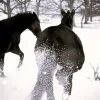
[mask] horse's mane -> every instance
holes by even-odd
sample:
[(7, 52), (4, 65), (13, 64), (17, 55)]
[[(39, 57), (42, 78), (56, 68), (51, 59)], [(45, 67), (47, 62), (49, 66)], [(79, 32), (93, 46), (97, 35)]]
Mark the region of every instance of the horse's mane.
[(33, 11), (33, 13), (28, 11), (28, 12), (23, 13), (19, 13), (9, 18), (1, 20), (0, 23), (2, 24), (3, 23), (7, 26), (13, 25), (13, 27), (16, 26), (14, 27), (18, 26), (25, 27), (32, 24), (33, 22), (37, 20), (38, 22), (39, 20), (37, 16)]
[(29, 12), (19, 13), (12, 17), (14, 17), (26, 16), (32, 15), (32, 12), (31, 11), (27, 11)]
[(9, 18), (1, 20), (2, 21), (9, 21), (13, 22), (14, 20), (14, 22), (19, 21), (25, 20), (23, 21), (27, 22), (26, 18), (27, 19), (29, 20), (27, 21), (32, 21), (33, 23), (34, 20), (38, 20), (39, 21), (38, 17), (37, 16), (33, 11), (33, 13), (29, 11), (28, 12), (20, 13), (17, 14)]

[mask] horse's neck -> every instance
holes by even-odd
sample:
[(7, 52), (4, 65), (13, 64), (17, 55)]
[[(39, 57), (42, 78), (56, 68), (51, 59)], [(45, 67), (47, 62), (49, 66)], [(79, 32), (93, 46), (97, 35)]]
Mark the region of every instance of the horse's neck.
[(20, 35), (22, 35), (20, 34), (28, 28), (28, 27), (21, 25), (15, 25), (14, 27), (15, 31), (14, 29), (15, 33), (16, 33)]
[(71, 27), (63, 24), (62, 23), (57, 26), (60, 26), (67, 27), (68, 29), (73, 30), (73, 24)]
[[(24, 31), (29, 27), (30, 22), (26, 21), (28, 20), (26, 19), (19, 18), (18, 20), (13, 20), (13, 23), (12, 24), (15, 30), (16, 31), (20, 34)], [(22, 20), (21, 21), (21, 19), (22, 19)]]

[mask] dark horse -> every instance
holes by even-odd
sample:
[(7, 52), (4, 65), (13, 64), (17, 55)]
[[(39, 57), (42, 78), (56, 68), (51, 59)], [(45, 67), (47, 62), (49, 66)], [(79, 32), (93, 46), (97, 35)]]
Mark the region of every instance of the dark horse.
[[(79, 38), (72, 30), (73, 21), (73, 17), (75, 13), (75, 10), (72, 10), (72, 12), (68, 11), (67, 13), (63, 10), (61, 10), (62, 17), (61, 24), (57, 26), (52, 26), (47, 28), (38, 35), (37, 40), (35, 47), (35, 52), (36, 56), (37, 64), (39, 68), (38, 79), (37, 77), (37, 82), (32, 93), (31, 100), (40, 100), (43, 93), (46, 92), (47, 94), (47, 100), (54, 100), (53, 89), (52, 82), (53, 80), (54, 70), (57, 69), (57, 71), (55, 75), (60, 84), (62, 84), (64, 88), (64, 93), (62, 94), (65, 94), (66, 100), (68, 99), (69, 95), (71, 95), (73, 73), (76, 72), (81, 69), (85, 59), (83, 48), (82, 44)], [(58, 68), (57, 66), (58, 64)]]
[(4, 63), (4, 59), (5, 53), (10, 52), (14, 53), (20, 56), (20, 59), (18, 67), (20, 67), (20, 66), (22, 63), (24, 55), (22, 51), (21, 51), (19, 46), (20, 40), (20, 36), (23, 31), (28, 28), (31, 32), (32, 31), (37, 37), (38, 35), (41, 31), (40, 24), (40, 22), (37, 16), (33, 11), (33, 13), (29, 12), (25, 12), (27, 13), (21, 13), (14, 16), (10, 18), (6, 19), (0, 21), (0, 68), (1, 76), (4, 76), (3, 69)]

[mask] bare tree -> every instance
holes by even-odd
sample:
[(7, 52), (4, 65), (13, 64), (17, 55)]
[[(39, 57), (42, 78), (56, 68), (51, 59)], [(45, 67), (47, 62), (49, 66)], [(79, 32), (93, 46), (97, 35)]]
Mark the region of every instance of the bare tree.
[(90, 18), (91, 23), (92, 21), (92, 12), (93, 0), (90, 0), (90, 5), (89, 10), (89, 14), (88, 14)]
[[(52, 0), (52, 2), (51, 2), (54, 6), (55, 7), (57, 8), (55, 9), (57, 12), (57, 9), (60, 13), (61, 11), (61, 10), (63, 7), (63, 2), (66, 0), (58, 0), (57, 2)], [(60, 14), (61, 18), (62, 18), (61, 12)]]
[(28, 10), (29, 5), (30, 7), (31, 0), (15, 0), (16, 4), (18, 4), (16, 8), (17, 10), (18, 8), (20, 12), (27, 12)]
[(10, 4), (10, 0), (7, 0), (7, 2), (3, 1), (5, 0), (0, 0), (0, 3), (4, 4), (3, 5), (0, 9), (2, 12), (8, 15), (8, 17), (11, 17), (11, 9)]
[(68, 7), (71, 11), (73, 9), (75, 0), (65, 0), (68, 4)]
[(7, 14), (8, 18), (12, 16), (11, 15), (15, 13), (14, 11), (15, 9), (19, 9), (21, 13), (22, 11), (23, 13), (23, 8), (25, 12), (26, 10), (27, 12), (27, 9), (30, 1), (31, 3), (31, 0), (10, 0), (4, 1), (6, 0), (0, 0), (0, 4), (3, 6), (0, 6), (0, 12), (4, 12), (2, 13)]
[(83, 27), (83, 24), (82, 23), (84, 18), (85, 18), (85, 22), (83, 23), (87, 24), (89, 20), (89, 17), (91, 22), (92, 22), (92, 17), (95, 16), (100, 15), (100, 0), (84, 0), (84, 5), (85, 9), (83, 9), (83, 14), (81, 22), (81, 27)]

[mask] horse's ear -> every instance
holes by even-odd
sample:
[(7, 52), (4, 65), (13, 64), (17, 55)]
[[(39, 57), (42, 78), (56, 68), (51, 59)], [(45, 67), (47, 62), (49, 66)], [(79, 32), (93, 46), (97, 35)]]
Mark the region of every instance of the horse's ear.
[(33, 12), (34, 15), (37, 13)]
[(62, 16), (64, 16), (66, 13), (62, 8), (61, 11)]
[(74, 16), (75, 14), (75, 9), (72, 9), (71, 15)]

